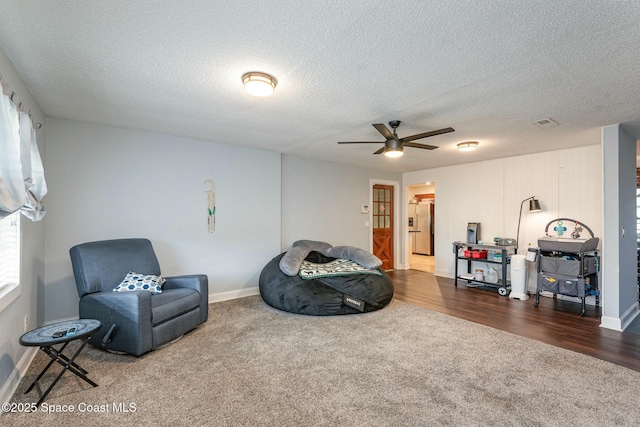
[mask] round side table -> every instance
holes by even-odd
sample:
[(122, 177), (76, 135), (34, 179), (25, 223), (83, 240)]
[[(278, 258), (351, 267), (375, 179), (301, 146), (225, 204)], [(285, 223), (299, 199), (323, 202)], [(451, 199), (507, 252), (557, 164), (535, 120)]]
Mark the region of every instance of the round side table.
[[(40, 396), (36, 406), (40, 405), (64, 373), (68, 370), (76, 375), (91, 385), (97, 388), (97, 384), (87, 377), (88, 372), (75, 363), (75, 360), (84, 348), (93, 334), (101, 328), (101, 322), (93, 319), (78, 319), (51, 324), (34, 329), (21, 336), (19, 341), (20, 345), (38, 347), (49, 356), (51, 360), (24, 393), (28, 394), (35, 386)], [(55, 361), (64, 367), (48, 388), (42, 394), (39, 381)], [(79, 339), (83, 341), (74, 354), (69, 359), (63, 352), (69, 343)], [(56, 350), (55, 345), (61, 345)]]

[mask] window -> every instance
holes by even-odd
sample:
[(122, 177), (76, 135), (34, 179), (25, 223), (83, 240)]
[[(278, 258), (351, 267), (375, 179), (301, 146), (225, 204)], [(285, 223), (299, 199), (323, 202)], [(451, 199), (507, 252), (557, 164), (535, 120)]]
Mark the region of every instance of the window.
[(19, 212), (16, 212), (0, 220), (0, 311), (10, 304), (20, 293), (20, 224), (21, 216)]
[(20, 295), (21, 245), (21, 214), (35, 222), (41, 220), (46, 212), (42, 200), (47, 191), (41, 159), (36, 140), (36, 129), (42, 126), (33, 123), (30, 112), (18, 98), (15, 92), (10, 92), (7, 82), (0, 76), (0, 229), (0, 312), (4, 309)]

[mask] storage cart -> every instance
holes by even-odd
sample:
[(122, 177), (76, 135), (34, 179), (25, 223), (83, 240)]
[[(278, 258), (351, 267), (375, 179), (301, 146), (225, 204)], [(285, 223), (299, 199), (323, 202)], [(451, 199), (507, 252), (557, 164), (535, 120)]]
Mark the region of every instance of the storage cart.
[[(457, 288), (458, 280), (465, 280), (468, 286), (488, 290), (497, 291), (500, 296), (507, 296), (511, 288), (510, 281), (507, 280), (507, 272), (510, 261), (510, 256), (515, 252), (515, 245), (504, 246), (477, 244), (457, 241), (453, 243), (453, 249), (456, 259), (455, 263), (454, 284)], [(483, 279), (476, 279), (473, 274), (473, 263), (481, 263), (487, 265), (495, 265), (500, 267), (501, 275), (494, 282)], [(460, 270), (458, 264), (460, 260), (466, 261), (466, 274), (459, 274)]]
[[(586, 315), (586, 305), (585, 300), (587, 296), (594, 295), (597, 307), (599, 303), (598, 279), (600, 259), (597, 248), (600, 239), (595, 237), (591, 229), (583, 223), (569, 218), (556, 218), (548, 223), (545, 229), (545, 237), (538, 239), (539, 253), (537, 261), (537, 273), (538, 271), (535, 307), (539, 306), (540, 294), (543, 291), (553, 292), (555, 298), (557, 294), (581, 298), (581, 316)], [(569, 238), (561, 237), (567, 229), (564, 225), (563, 221), (569, 221), (575, 224), (574, 230)], [(548, 235), (549, 226), (554, 223), (558, 224), (555, 229), (560, 229), (560, 236), (556, 237)], [(591, 237), (584, 239), (579, 235), (586, 229)]]

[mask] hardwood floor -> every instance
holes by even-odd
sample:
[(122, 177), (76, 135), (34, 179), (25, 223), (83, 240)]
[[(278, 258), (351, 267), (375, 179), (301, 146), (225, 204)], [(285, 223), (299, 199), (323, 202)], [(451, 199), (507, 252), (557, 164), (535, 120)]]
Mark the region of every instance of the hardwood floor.
[(435, 269), (435, 257), (431, 256), (415, 254), (411, 254), (409, 260), (410, 267), (411, 269), (430, 273), (434, 273)]
[(538, 308), (534, 307), (534, 296), (525, 301), (500, 296), (495, 292), (469, 288), (459, 282), (456, 288), (453, 280), (414, 270), (397, 270), (388, 272), (394, 283), (396, 299), (460, 318), (485, 325), (549, 344), (588, 355), (636, 370), (640, 372), (640, 333), (618, 332), (600, 327), (601, 307), (587, 306), (586, 317), (579, 316), (580, 307), (577, 303), (542, 297)]

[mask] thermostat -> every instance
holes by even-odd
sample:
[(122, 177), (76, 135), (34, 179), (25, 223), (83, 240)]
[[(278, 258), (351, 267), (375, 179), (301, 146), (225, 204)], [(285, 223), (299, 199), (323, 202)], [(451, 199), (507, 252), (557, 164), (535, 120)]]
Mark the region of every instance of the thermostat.
[(361, 208), (361, 213), (364, 214), (368, 214), (369, 212), (369, 205), (362, 205)]

